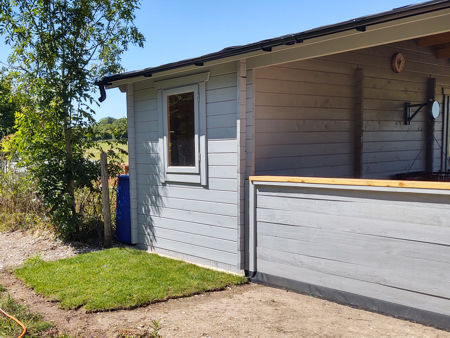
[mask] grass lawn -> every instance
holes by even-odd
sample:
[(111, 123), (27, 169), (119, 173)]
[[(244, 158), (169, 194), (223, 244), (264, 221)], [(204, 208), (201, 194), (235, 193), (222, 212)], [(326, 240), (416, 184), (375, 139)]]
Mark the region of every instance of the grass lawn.
[[(5, 292), (6, 291), (4, 287), (0, 285), (0, 307), (6, 312), (24, 323), (27, 328), (27, 337), (37, 337), (42, 335), (46, 331), (53, 327), (51, 323), (43, 321), (40, 315), (30, 313), (26, 308), (26, 307), (18, 303)], [(22, 331), (18, 324), (0, 314), (0, 337), (17, 337)]]
[(219, 290), (231, 285), (242, 284), (246, 282), (246, 278), (199, 267), (188, 263), (163, 257), (143, 251), (127, 248), (114, 248), (92, 253), (82, 254), (71, 258), (50, 262), (45, 262), (38, 258), (31, 259), (15, 271), (17, 277), (21, 279), (38, 293), (49, 298), (59, 301), (62, 308), (69, 309), (75, 309), (84, 306), (87, 311), (96, 311), (131, 308), (163, 300), (196, 294), (207, 291)]
[[(106, 141), (98, 141), (97, 144), (102, 150), (106, 151), (110, 149), (116, 150), (115, 151), (115, 153), (118, 154), (121, 159), (122, 163), (128, 163), (128, 154), (124, 154), (119, 151), (119, 149), (123, 150), (127, 152), (128, 148), (127, 144), (121, 144), (114, 141), (109, 141), (109, 143)], [(95, 148), (90, 149), (86, 152), (93, 155), (94, 159), (99, 160), (100, 160), (100, 150)]]

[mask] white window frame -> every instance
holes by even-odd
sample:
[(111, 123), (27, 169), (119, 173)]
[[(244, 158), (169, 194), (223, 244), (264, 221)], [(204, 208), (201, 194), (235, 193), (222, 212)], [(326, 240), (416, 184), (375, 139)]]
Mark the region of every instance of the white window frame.
[[(209, 78), (209, 72), (166, 80), (161, 80), (154, 83), (158, 91), (160, 126), (159, 149), (162, 162), (160, 168), (161, 172), (160, 177), (162, 183), (175, 182), (194, 184), (199, 184), (206, 187), (208, 183), (207, 176), (207, 148), (206, 115), (206, 82)], [(195, 142), (195, 166), (190, 167), (184, 166), (169, 166), (168, 137), (168, 122), (167, 99), (168, 96), (194, 91)]]
[[(198, 85), (190, 85), (177, 88), (163, 90), (162, 96), (163, 96), (163, 119), (164, 137), (164, 160), (166, 173), (186, 173), (199, 174), (199, 106)], [(194, 133), (195, 155), (194, 166), (169, 166), (169, 152), (168, 145), (169, 135), (168, 136), (169, 129), (167, 99), (170, 96), (185, 93), (190, 93), (194, 92)]]

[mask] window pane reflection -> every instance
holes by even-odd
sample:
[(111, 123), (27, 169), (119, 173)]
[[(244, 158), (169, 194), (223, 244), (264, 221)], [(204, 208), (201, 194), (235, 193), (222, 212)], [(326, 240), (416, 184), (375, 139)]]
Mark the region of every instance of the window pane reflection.
[(195, 166), (195, 119), (194, 96), (194, 92), (190, 92), (167, 96), (168, 130), (168, 148), (169, 166)]

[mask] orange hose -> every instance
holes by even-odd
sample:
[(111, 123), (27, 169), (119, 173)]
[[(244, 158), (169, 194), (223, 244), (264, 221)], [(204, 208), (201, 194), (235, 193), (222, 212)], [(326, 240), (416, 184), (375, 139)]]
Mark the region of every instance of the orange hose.
[(8, 318), (14, 321), (23, 329), (22, 333), (17, 337), (20, 338), (24, 337), (27, 331), (27, 329), (25, 325), (20, 321), (14, 317), (10, 315), (4, 311), (0, 308), (0, 313), (2, 314)]

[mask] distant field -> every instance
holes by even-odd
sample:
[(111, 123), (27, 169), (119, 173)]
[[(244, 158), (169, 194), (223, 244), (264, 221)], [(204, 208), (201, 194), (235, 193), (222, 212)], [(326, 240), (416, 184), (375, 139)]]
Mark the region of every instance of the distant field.
[[(112, 141), (108, 142), (104, 141), (98, 141), (97, 144), (103, 151), (106, 151), (112, 149), (119, 155), (122, 161), (122, 163), (128, 163), (128, 145), (126, 144), (120, 144), (116, 142)], [(92, 154), (96, 160), (100, 160), (100, 150), (95, 148), (92, 148), (87, 151), (87, 154)], [(127, 153), (123, 154), (118, 150), (123, 149)]]

